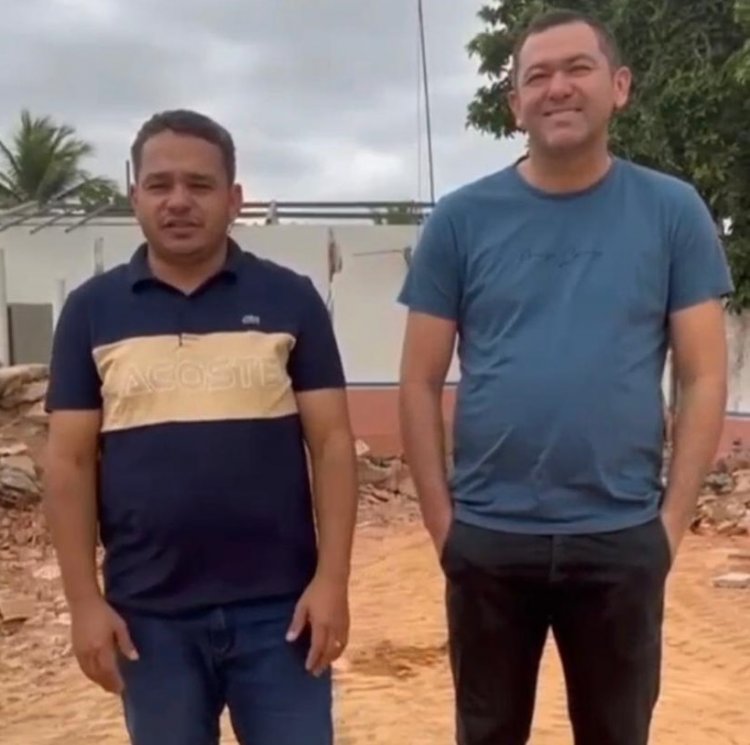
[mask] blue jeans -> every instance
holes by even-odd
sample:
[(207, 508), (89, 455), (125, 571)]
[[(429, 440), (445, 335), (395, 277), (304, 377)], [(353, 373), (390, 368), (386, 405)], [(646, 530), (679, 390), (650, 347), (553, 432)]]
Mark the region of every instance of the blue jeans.
[(310, 637), (304, 635), (295, 643), (286, 642), (285, 636), (293, 614), (295, 602), (291, 601), (224, 607), (177, 618), (155, 617), (121, 611), (139, 655), (139, 661), (121, 663), (125, 689), (123, 696), (125, 719), (132, 745), (216, 745), (219, 741), (219, 720), (224, 707), (228, 708), (233, 729), (240, 745), (331, 745), (333, 741), (331, 670), (316, 678), (304, 668)]

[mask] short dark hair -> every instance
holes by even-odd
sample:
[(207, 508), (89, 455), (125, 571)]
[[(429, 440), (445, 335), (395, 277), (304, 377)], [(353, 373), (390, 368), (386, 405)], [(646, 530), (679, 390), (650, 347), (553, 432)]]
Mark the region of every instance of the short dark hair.
[(136, 178), (141, 164), (143, 147), (150, 138), (165, 131), (170, 131), (180, 134), (201, 138), (215, 145), (220, 149), (229, 183), (234, 183), (236, 176), (236, 156), (233, 138), (227, 130), (208, 116), (192, 110), (178, 109), (161, 112), (154, 115), (142, 125), (131, 147), (131, 157)]
[(565, 9), (556, 9), (544, 12), (535, 16), (517, 38), (514, 45), (512, 55), (513, 79), (517, 79), (520, 55), (523, 47), (530, 36), (561, 26), (577, 23), (587, 24), (595, 33), (598, 38), (602, 52), (604, 53), (613, 69), (619, 67), (622, 63), (621, 52), (614, 36), (605, 23), (593, 16), (577, 11)]

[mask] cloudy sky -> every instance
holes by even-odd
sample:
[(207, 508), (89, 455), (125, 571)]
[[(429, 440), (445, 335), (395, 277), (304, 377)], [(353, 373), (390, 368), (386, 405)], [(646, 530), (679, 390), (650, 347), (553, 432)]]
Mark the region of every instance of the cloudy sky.
[[(0, 138), (8, 138), (22, 107), (72, 125), (96, 147), (96, 157), (86, 164), (90, 170), (124, 181), (124, 165), (132, 137), (143, 120), (157, 110), (175, 107), (197, 108), (217, 118), (231, 130), (237, 142), (240, 176), (248, 199), (321, 200), (429, 198), (424, 132), (420, 180), (417, 90), (419, 75), (416, 0), (64, 0), (4, 0), (0, 44), (5, 62), (0, 68)], [(521, 151), (519, 142), (500, 142), (465, 127), (466, 108), (481, 80), (464, 47), (480, 26), (476, 13), (482, 0), (424, 0), (431, 99), (437, 195), (508, 163)]]

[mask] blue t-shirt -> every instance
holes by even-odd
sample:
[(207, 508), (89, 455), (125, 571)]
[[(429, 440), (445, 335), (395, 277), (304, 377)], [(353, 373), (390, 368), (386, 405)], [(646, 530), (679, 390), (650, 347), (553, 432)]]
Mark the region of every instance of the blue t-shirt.
[(105, 553), (104, 574), (107, 598), (117, 606), (165, 615), (215, 605), (299, 594), (316, 569), (316, 543), (304, 441), (295, 393), (323, 388), (342, 388), (345, 383), (339, 352), (325, 304), (309, 278), (243, 251), (231, 240), (228, 259), (220, 272), (188, 296), (152, 277), (142, 245), (129, 263), (90, 279), (70, 293), (55, 332), (47, 404), (48, 410), (101, 410), (102, 424), (99, 481), (99, 523)]
[(715, 223), (695, 189), (679, 180), (616, 158), (606, 176), (591, 188), (573, 194), (551, 195), (528, 185), (514, 165), (442, 197), (426, 224), (399, 299), (412, 310), (456, 321), (460, 370), (454, 426), (454, 469), (451, 479), (456, 519), (493, 529), (534, 533), (570, 533), (619, 529), (644, 522), (657, 514), (662, 496), (663, 401), (661, 388), (671, 313), (731, 292), (732, 282)]

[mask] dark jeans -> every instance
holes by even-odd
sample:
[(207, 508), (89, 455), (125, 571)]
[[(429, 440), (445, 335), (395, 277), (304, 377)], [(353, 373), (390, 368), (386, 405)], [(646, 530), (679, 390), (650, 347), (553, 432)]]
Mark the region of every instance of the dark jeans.
[(317, 678), (303, 668), (310, 638), (290, 644), (284, 638), (292, 618), (294, 602), (282, 602), (221, 608), (175, 619), (146, 616), (124, 612), (124, 617), (140, 657), (139, 661), (122, 663), (125, 688), (123, 699), (127, 728), (133, 745), (216, 745), (219, 741), (219, 719), (224, 707), (228, 707), (234, 732), (241, 745), (327, 745), (333, 742), (331, 714), (331, 672)]
[(663, 524), (659, 518), (642, 526), (609, 533), (568, 536), (541, 536), (501, 533), (454, 522), (440, 558), (447, 580), (447, 606), (451, 663), (456, 696), (456, 742), (460, 745), (523, 745), (529, 741), (539, 665), (549, 629), (553, 633), (565, 673), (569, 712), (576, 745), (647, 745), (651, 719), (660, 689), (661, 643), (665, 582), (672, 560)]

